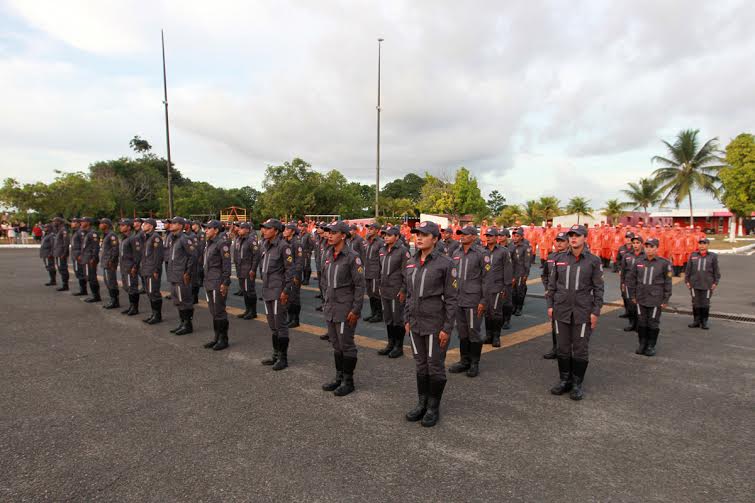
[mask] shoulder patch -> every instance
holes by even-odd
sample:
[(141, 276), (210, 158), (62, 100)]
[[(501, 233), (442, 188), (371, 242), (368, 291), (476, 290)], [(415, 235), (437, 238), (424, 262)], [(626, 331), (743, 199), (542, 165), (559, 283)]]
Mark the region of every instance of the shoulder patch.
[(484, 256), (484, 261), (486, 264), (490, 262), (490, 257), (487, 255)]
[(458, 272), (456, 268), (455, 267), (451, 269), (451, 274), (453, 278), (456, 278), (458, 276)]
[(285, 251), (286, 255), (291, 255), (291, 249), (288, 247), (286, 247)]
[(229, 247), (226, 245), (224, 245), (223, 248), (222, 248), (224, 252), (228, 252), (229, 251)]
[(362, 263), (361, 259), (358, 256), (357, 258), (356, 256), (355, 261), (357, 265), (361, 265)]
[(363, 267), (359, 266), (361, 267), (358, 267), (357, 272), (360, 274), (364, 273), (363, 272)]

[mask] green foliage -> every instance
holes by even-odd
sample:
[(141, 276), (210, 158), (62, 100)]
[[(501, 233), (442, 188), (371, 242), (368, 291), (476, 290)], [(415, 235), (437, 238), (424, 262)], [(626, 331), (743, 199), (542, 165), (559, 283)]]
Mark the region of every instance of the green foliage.
[(554, 196), (544, 196), (539, 199), (538, 205), (542, 219), (546, 221), (551, 220), (555, 217), (561, 215), (560, 200)]
[(524, 223), (528, 224), (532, 223), (538, 225), (541, 213), (541, 210), (537, 201), (533, 200), (529, 200), (525, 202), (524, 211)]
[(501, 212), (498, 217), (495, 218), (496, 225), (509, 227), (515, 224), (517, 220), (521, 220), (525, 218), (525, 213), (521, 206), (517, 205), (507, 205)]
[(610, 224), (615, 224), (625, 213), (625, 205), (617, 199), (612, 199), (607, 201), (606, 200), (606, 205), (603, 210), (603, 214), (608, 218)]
[(567, 214), (577, 214), (577, 224), (580, 224), (580, 216), (585, 216), (592, 217), (593, 208), (591, 208), (589, 204), (589, 200), (582, 197), (572, 197), (567, 204), (566, 211)]
[(648, 214), (648, 208), (654, 206), (660, 202), (663, 197), (663, 191), (657, 179), (643, 178), (636, 183), (632, 182), (628, 183), (630, 188), (620, 191), (627, 196), (630, 201), (623, 203), (623, 206), (631, 208), (635, 210), (642, 208), (644, 213)]
[(471, 176), (469, 171), (462, 167), (457, 170), (454, 182), (449, 182), (426, 173), (419, 200), (417, 204), (419, 210), (425, 213), (446, 214), (457, 215), (472, 214), (480, 218), (486, 217), (489, 212), (487, 205), (481, 194), (476, 177)]
[(748, 217), (755, 211), (755, 138), (752, 134), (742, 133), (730, 142), (725, 149), (727, 166), (721, 169), (719, 175), (721, 179), (723, 192), (722, 202), (734, 213), (739, 216)]
[[(414, 173), (410, 173), (401, 178), (388, 183), (380, 190), (380, 196), (392, 199), (408, 199), (415, 204), (421, 198), (421, 192), (426, 180)], [(373, 200), (374, 198), (374, 189), (373, 191)]]
[(493, 190), (489, 195), (486, 203), (490, 214), (493, 215), (499, 215), (501, 211), (506, 205), (506, 198), (497, 190)]
[(722, 165), (717, 138), (710, 139), (701, 146), (698, 139), (699, 130), (682, 130), (677, 136), (673, 144), (663, 141), (667, 149), (668, 157), (654, 156), (652, 161), (664, 166), (656, 170), (653, 174), (661, 185), (661, 190), (667, 193), (661, 201), (662, 205), (672, 201), (677, 208), (684, 199), (688, 199), (690, 210), (690, 224), (694, 225), (693, 218), (692, 191), (697, 190), (710, 193), (720, 198), (718, 187), (719, 179), (717, 175)]

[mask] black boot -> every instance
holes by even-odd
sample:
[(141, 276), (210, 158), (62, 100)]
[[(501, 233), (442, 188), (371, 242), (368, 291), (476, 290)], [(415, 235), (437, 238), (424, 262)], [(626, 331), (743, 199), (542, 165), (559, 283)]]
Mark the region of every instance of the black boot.
[(477, 377), (479, 374), (479, 365), (483, 344), (480, 342), (470, 342), (470, 364), (469, 368), (466, 372), (467, 377)]
[(628, 300), (624, 297), (622, 297), (623, 302), (624, 310), (623, 314), (619, 315), (619, 318), (629, 318), (629, 310)]
[(521, 316), (522, 314), (523, 304), (520, 304), (517, 302), (514, 307), (514, 310), (513, 315), (516, 316)]
[(213, 320), (214, 338), (213, 340), (204, 344), (203, 347), (209, 349), (213, 348), (217, 343), (219, 339), (219, 335), (218, 322), (217, 320)]
[(579, 359), (572, 359), (573, 386), (570, 395), (570, 399), (577, 401), (582, 400), (584, 393), (582, 387), (586, 370), (588, 365), (588, 361)]
[(394, 346), (395, 342), (395, 332), (392, 325), (387, 325), (386, 328), (388, 341), (385, 347), (377, 351), (377, 355), (385, 356), (389, 354), (392, 350)]
[(80, 279), (78, 280), (79, 284), (79, 292), (71, 294), (74, 296), (83, 296), (87, 295), (87, 284), (86, 280), (82, 280)]
[(425, 375), (416, 374), (416, 378), (418, 398), (418, 403), (413, 409), (406, 413), (405, 417), (407, 421), (414, 422), (421, 420), (424, 416), (427, 410), (427, 406), (429, 391), (429, 377)]
[(89, 303), (94, 303), (99, 302), (103, 299), (101, 299), (99, 285), (92, 284), (91, 286), (90, 284), (92, 295), (88, 298), (84, 300), (84, 302)]
[(391, 327), (393, 327), (393, 337), (394, 343), (393, 348), (387, 356), (392, 359), (398, 358), (404, 355), (403, 343), (405, 335), (405, 329), (403, 326), (395, 325)]
[(689, 324), (688, 327), (691, 328), (697, 328), (701, 326), (700, 314), (701, 308), (693, 307), (693, 323)]
[(491, 329), (492, 335), (492, 346), (497, 348), (501, 346), (500, 338), (501, 332), (501, 320), (493, 320)]
[(271, 366), (275, 364), (278, 360), (279, 356), (279, 342), (278, 338), (277, 333), (273, 333), (272, 338), (272, 344), (273, 350), (272, 354), (270, 358), (263, 359), (261, 362), (264, 365)]
[(571, 363), (571, 357), (559, 357), (557, 358), (559, 373), (559, 383), (550, 389), (550, 392), (555, 395), (561, 395), (571, 390), (572, 388)]
[(212, 348), (214, 351), (218, 351), (226, 349), (229, 345), (228, 338), (228, 333), (229, 323), (227, 319), (225, 320), (219, 320), (218, 323), (219, 334), (218, 341)]
[(622, 329), (626, 332), (636, 331), (637, 329), (637, 316), (634, 312), (630, 312), (628, 316), (628, 325)]
[(557, 341), (556, 336), (555, 329), (552, 328), (551, 334), (552, 338), (552, 350), (542, 356), (545, 359), (556, 359)]
[(242, 319), (247, 319), (246, 317), (249, 315), (250, 311), (250, 300), (249, 296), (245, 294), (243, 299), (244, 301), (245, 307), (245, 311), (242, 313), (237, 315), (237, 318)]
[(485, 336), (483, 340), (483, 344), (491, 344), (492, 342), (492, 332), (491, 327), (492, 321), (487, 316), (485, 319)]
[(375, 307), (376, 311), (374, 317), (370, 318), (367, 322), (374, 323), (383, 321), (382, 304), (382, 303), (381, 299), (377, 298), (376, 300), (375, 298)]
[(363, 321), (369, 322), (372, 321), (376, 314), (377, 310), (375, 303), (375, 299), (371, 298), (369, 298), (370, 312), (370, 314), (363, 317)]
[(343, 356), (343, 377), (341, 385), (333, 391), (333, 395), (340, 397), (345, 396), (351, 393), (355, 390), (353, 375), (357, 362), (357, 357), (351, 357)]
[(655, 347), (657, 343), (659, 333), (659, 329), (651, 329), (647, 328), (647, 346), (643, 354), (650, 357), (655, 356), (656, 352)]
[(170, 334), (171, 333), (175, 334), (176, 333), (184, 327), (186, 321), (185, 318), (185, 314), (183, 310), (179, 310), (178, 312), (180, 321), (178, 326), (170, 330)]
[(336, 371), (336, 376), (334, 381), (327, 383), (322, 385), (322, 390), (331, 392), (336, 390), (341, 384), (343, 380), (343, 354), (339, 352), (334, 352), (334, 359)]
[(60, 292), (63, 291), (68, 291), (69, 289), (68, 281), (63, 281), (62, 286), (56, 289), (56, 291)]
[(198, 304), (199, 298), (198, 296), (200, 287), (192, 287), (192, 304)]
[(128, 312), (126, 313), (129, 317), (135, 315), (139, 313), (138, 307), (139, 303), (139, 294), (137, 293), (135, 294), (129, 294), (130, 306)]
[(50, 277), (49, 282), (44, 284), (44, 286), (55, 286), (57, 285), (56, 278), (56, 273), (53, 271), (48, 271), (49, 277)]
[(287, 357), (287, 351), (289, 344), (289, 339), (288, 338), (284, 339), (280, 339), (278, 342), (279, 352), (278, 359), (273, 366), (272, 369), (276, 371), (284, 369), (288, 366)]
[(510, 323), (512, 312), (512, 308), (510, 307), (506, 307), (505, 305), (503, 312), (503, 323), (501, 328), (505, 330), (509, 330), (511, 328)]
[(145, 323), (152, 325), (159, 323), (162, 321), (161, 311), (162, 307), (162, 299), (150, 302), (153, 312), (151, 318)]
[(705, 307), (707, 308), (700, 308), (700, 327), (705, 330), (709, 330), (708, 320), (710, 307)]
[(459, 348), (460, 354), (460, 360), (456, 363), (447, 369), (451, 373), (459, 373), (467, 371), (470, 367), (470, 344), (469, 339), (461, 339)]
[(245, 302), (247, 302), (247, 297), (248, 297), (248, 301), (247, 310), (242, 317), (245, 320), (249, 320), (257, 318), (256, 296), (250, 296), (245, 296)]
[(299, 314), (301, 310), (301, 305), (297, 304), (292, 304), (289, 309), (289, 315), (288, 328), (296, 328), (300, 326)]
[(189, 334), (193, 332), (193, 325), (192, 321), (193, 319), (194, 309), (189, 309), (181, 311), (182, 317), (184, 321), (183, 326), (178, 329), (174, 334), (178, 336)]
[(117, 288), (115, 289), (109, 289), (110, 301), (106, 306), (103, 306), (103, 308), (108, 309), (114, 309), (120, 307), (119, 298), (119, 293)]
[(429, 385), (429, 394), (427, 402), (427, 410), (420, 424), (424, 427), (432, 427), (437, 423), (440, 417), (439, 410), (443, 392), (446, 382), (445, 380), (439, 381), (440, 380), (431, 379)]
[(648, 343), (647, 338), (647, 332), (648, 328), (645, 326), (638, 326), (637, 330), (638, 336), (638, 346), (634, 353), (640, 355), (644, 354)]

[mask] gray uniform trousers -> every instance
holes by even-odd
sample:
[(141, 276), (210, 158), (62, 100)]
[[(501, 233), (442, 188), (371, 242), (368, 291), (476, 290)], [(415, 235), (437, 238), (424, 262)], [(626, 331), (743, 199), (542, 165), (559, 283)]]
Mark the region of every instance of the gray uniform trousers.
[(103, 267), (103, 273), (104, 283), (107, 289), (110, 290), (118, 289), (118, 285), (117, 278), (118, 275), (117, 270), (110, 269), (106, 263)]
[(566, 323), (555, 319), (554, 325), (557, 341), (557, 354), (558, 358), (572, 358), (587, 361), (589, 360), (589, 341), (591, 334), (591, 327), (589, 322), (585, 323)]
[(289, 332), (287, 324), (287, 315), (290, 302), (286, 304), (281, 304), (280, 300), (277, 299), (273, 301), (265, 301), (265, 310), (269, 327), (273, 333), (279, 340), (284, 339), (289, 339)]
[(439, 344), (438, 334), (433, 334), (417, 335), (410, 331), (409, 336), (413, 354), (416, 365), (416, 370), (418, 375), (426, 375), (433, 379), (446, 381), (445, 363), (445, 351), (442, 351)]
[(643, 306), (637, 303), (636, 308), (637, 308), (638, 324), (639, 327), (645, 327), (651, 329), (658, 329), (659, 327), (661, 314), (662, 310), (660, 306)]
[[(226, 303), (226, 298), (221, 294), (219, 290), (210, 290), (205, 292), (207, 302), (210, 313), (212, 316), (214, 321), (218, 321), (227, 320)], [(189, 305), (184, 309), (191, 309), (192, 307), (191, 301), (193, 301), (189, 295), (188, 300)], [(187, 287), (190, 291), (190, 287)]]
[(694, 308), (710, 308), (710, 300), (712, 296), (713, 292), (712, 290), (691, 289), (690, 291), (692, 299), (692, 304)]
[(355, 327), (351, 327), (347, 321), (338, 322), (332, 321), (327, 321), (327, 327), (329, 340), (333, 347), (335, 353), (342, 353), (344, 357), (357, 358), (357, 348), (354, 341)]
[(161, 273), (158, 273), (157, 278), (151, 275), (142, 276), (142, 283), (149, 299), (152, 302), (157, 301), (162, 299), (160, 288), (161, 278)]
[(187, 286), (183, 281), (176, 283), (171, 283), (171, 299), (179, 311), (193, 309), (193, 298), (191, 282)]
[(467, 307), (457, 306), (456, 322), (456, 326), (458, 333), (460, 339), (467, 339), (473, 343), (482, 343), (481, 332), (483, 317), (477, 317), (477, 306), (473, 307)]
[[(381, 300), (383, 312), (383, 319), (386, 325), (391, 326), (401, 326), (403, 330), (404, 320), (404, 303), (401, 303), (397, 297), (389, 298), (382, 297)], [(370, 279), (365, 281), (371, 281)]]

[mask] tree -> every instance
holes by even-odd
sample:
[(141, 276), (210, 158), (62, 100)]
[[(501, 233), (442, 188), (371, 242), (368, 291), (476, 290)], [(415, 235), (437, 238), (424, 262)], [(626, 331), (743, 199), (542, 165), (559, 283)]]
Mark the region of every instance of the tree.
[(552, 220), (555, 217), (561, 214), (560, 201), (556, 197), (552, 196), (546, 196), (539, 199), (538, 204), (542, 218), (546, 221)]
[(591, 213), (594, 209), (589, 206), (589, 201), (582, 197), (572, 197), (567, 204), (566, 211), (569, 214), (577, 214), (577, 224), (580, 224), (580, 216), (585, 216), (592, 217)]
[(529, 224), (537, 224), (541, 217), (541, 210), (539, 206), (537, 201), (533, 200), (529, 200), (525, 202), (524, 212), (525, 222)]
[(719, 155), (718, 138), (712, 138), (700, 146), (698, 139), (699, 130), (683, 130), (677, 136), (673, 145), (665, 141), (661, 141), (666, 145), (668, 157), (654, 156), (652, 161), (664, 166), (656, 170), (653, 174), (661, 185), (661, 190), (666, 193), (660, 204), (673, 201), (677, 208), (684, 199), (688, 200), (690, 211), (690, 226), (694, 226), (694, 221), (692, 193), (695, 189), (712, 194), (719, 198), (719, 191), (717, 185), (720, 181), (717, 175), (722, 165), (722, 160)]
[(517, 220), (521, 220), (524, 216), (524, 212), (520, 205), (507, 205), (501, 212), (499, 216), (495, 218), (496, 225), (509, 227), (514, 224)]
[(620, 191), (629, 198), (628, 202), (622, 203), (626, 207), (630, 207), (635, 210), (642, 208), (645, 215), (645, 219), (648, 220), (648, 208), (656, 205), (661, 201), (663, 190), (660, 186), (657, 180), (648, 178), (641, 178), (638, 183), (632, 182), (628, 183), (630, 189), (625, 189)]
[(452, 189), (454, 201), (454, 208), (453, 213), (457, 215), (472, 214), (481, 216), (487, 214), (487, 205), (481, 194), (476, 177), (471, 176), (470, 172), (466, 168), (462, 167), (457, 170), (455, 179)]
[(140, 136), (136, 135), (130, 140), (129, 145), (136, 153), (145, 154), (151, 151), (152, 147), (147, 140), (142, 139)]
[(603, 210), (603, 214), (607, 217), (610, 225), (615, 225), (615, 222), (619, 220), (625, 213), (624, 207), (626, 206), (617, 199), (613, 199), (606, 201), (606, 205)]
[(499, 215), (501, 211), (506, 205), (506, 198), (497, 190), (493, 190), (489, 195), (486, 203), (489, 210), (490, 214), (495, 215)]
[(723, 195), (721, 200), (732, 212), (741, 217), (749, 217), (755, 210), (755, 138), (752, 134), (742, 133), (730, 142), (725, 149), (727, 166), (721, 169), (719, 175), (722, 182)]
[[(386, 184), (380, 191), (380, 195), (389, 198), (397, 199), (406, 198), (415, 203), (420, 200), (422, 187), (424, 186), (426, 179), (421, 177), (414, 173), (409, 173), (402, 178), (396, 179)], [(374, 194), (373, 199), (374, 202)]]
[(417, 204), (420, 211), (424, 213), (439, 214), (453, 213), (455, 203), (451, 184), (447, 181), (426, 173), (425, 176), (420, 198)]

